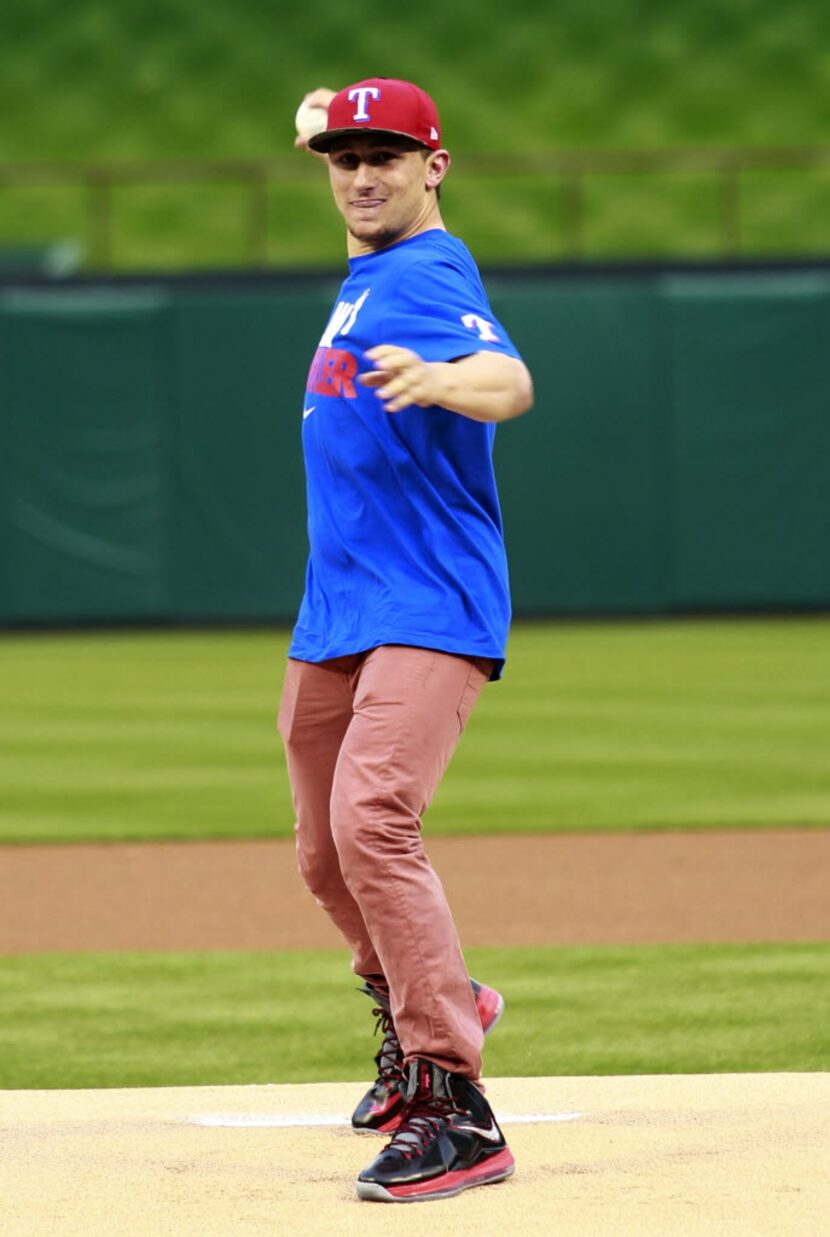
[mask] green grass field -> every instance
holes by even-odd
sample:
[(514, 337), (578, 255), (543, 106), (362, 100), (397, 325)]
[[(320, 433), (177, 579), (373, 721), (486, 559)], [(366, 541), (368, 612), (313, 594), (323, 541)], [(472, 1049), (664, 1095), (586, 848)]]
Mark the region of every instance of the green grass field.
[[(505, 680), (487, 688), (426, 822), (431, 833), (815, 825), (830, 825), (830, 700), (820, 672), (830, 653), (830, 618), (515, 625)], [(289, 835), (293, 822), (280, 742), (274, 724), (287, 637), (285, 632), (157, 633), (134, 634), (6, 635), (0, 640), (0, 787), (0, 841), (15, 842)]]
[[(344, 953), (210, 954), (43, 955), (0, 960), (0, 1089), (229, 1084), (367, 1079), (378, 1041), (371, 1040), (371, 1005), (355, 988)], [(491, 1076), (764, 1071), (822, 1071), (830, 1068), (829, 944), (470, 951), (471, 971), (498, 985), (507, 997), (509, 1011), (486, 1045), (486, 1069)]]
[[(157, 157), (267, 157), (291, 151), (293, 113), (303, 92), (323, 82), (336, 86), (378, 73), (419, 79), (440, 101), (447, 140), (462, 171), (464, 154), (585, 148), (638, 149), (697, 146), (795, 147), (828, 141), (828, 10), (807, 0), (746, 0), (730, 7), (712, 0), (667, 4), (654, 0), (560, 0), (515, 0), (508, 10), (496, 1), (425, 0), (415, 15), (367, 0), (328, 11), (322, 27), (318, 8), (180, 0), (161, 8), (150, 0), (105, 5), (98, 0), (61, 5), (55, 0), (6, 0), (0, 15), (0, 103), (10, 120), (0, 131), (0, 160), (118, 160)], [(167, 185), (115, 191), (115, 264), (121, 267), (239, 264), (244, 258), (247, 203), (238, 188)], [(599, 177), (588, 186), (586, 253), (708, 254), (717, 250), (717, 188), (711, 176)], [(446, 195), (448, 224), (472, 241), (481, 260), (553, 258), (562, 250), (557, 184), (538, 176), (528, 181), (464, 183)], [(794, 174), (761, 173), (744, 187), (748, 252), (825, 250), (828, 221), (827, 172)], [(278, 264), (342, 261), (342, 241), (321, 176), (319, 185), (275, 184), (270, 209), (270, 259)], [(84, 190), (32, 187), (0, 193), (0, 238), (6, 242), (37, 244), (83, 235)]]

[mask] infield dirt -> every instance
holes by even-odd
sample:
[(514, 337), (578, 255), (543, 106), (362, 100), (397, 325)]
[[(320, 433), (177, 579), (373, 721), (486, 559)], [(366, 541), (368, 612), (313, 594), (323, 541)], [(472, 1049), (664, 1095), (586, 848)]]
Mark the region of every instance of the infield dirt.
[[(465, 947), (597, 944), (830, 940), (830, 829), (427, 838), (427, 849), (445, 885)], [(343, 943), (300, 882), (291, 841), (245, 841), (0, 847), (0, 953), (12, 954), (48, 950), (148, 949), (152, 950), (338, 948)]]
[(419, 1236), (437, 1226), (455, 1234), (500, 1237), (505, 1233), (613, 1237), (825, 1237), (830, 1209), (830, 1182), (826, 1170), (830, 1148), (830, 1075), (765, 1075), (492, 1079), (488, 1092), (516, 1157), (518, 1170), (510, 1180), (447, 1200), (403, 1207), (358, 1202), (353, 1179), (383, 1144), (354, 1136), (343, 1123), (354, 1101), (354, 1084), (105, 1091), (0, 1093), (5, 1136), (4, 1175), (15, 1187), (0, 1193), (0, 1228), (9, 1237), (82, 1237), (102, 1233), (135, 1237), (218, 1237), (289, 1232), (304, 1237), (375, 1232)]

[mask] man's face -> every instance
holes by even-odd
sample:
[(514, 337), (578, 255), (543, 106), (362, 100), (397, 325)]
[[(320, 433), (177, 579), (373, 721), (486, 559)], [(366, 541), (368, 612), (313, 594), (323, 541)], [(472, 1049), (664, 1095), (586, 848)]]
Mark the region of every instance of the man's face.
[(354, 252), (366, 252), (384, 247), (413, 235), (422, 229), (435, 209), (436, 199), (428, 186), (431, 152), (418, 148), (414, 149), (404, 140), (381, 134), (360, 134), (339, 139), (329, 151), (329, 172), (335, 202), (346, 223), (348, 231), (357, 243)]

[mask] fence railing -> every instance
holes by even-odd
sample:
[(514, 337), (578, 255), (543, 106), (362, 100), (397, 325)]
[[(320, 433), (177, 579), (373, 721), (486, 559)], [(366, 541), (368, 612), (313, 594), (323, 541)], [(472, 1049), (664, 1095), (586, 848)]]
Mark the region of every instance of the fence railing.
[[(551, 189), (557, 196), (563, 256), (575, 260), (585, 255), (586, 187), (593, 176), (613, 174), (698, 173), (717, 178), (717, 249), (720, 256), (735, 257), (742, 253), (743, 178), (749, 172), (786, 172), (830, 169), (830, 146), (767, 149), (686, 149), (643, 151), (573, 151), (455, 156), (456, 173), (495, 180), (526, 175), (551, 178)], [(40, 187), (74, 187), (84, 192), (85, 242), (87, 266), (102, 271), (112, 267), (114, 220), (113, 193), (122, 187), (211, 184), (243, 188), (248, 202), (242, 220), (245, 260), (252, 266), (265, 265), (269, 258), (269, 199), (273, 186), (305, 182), (320, 175), (315, 161), (297, 155), (270, 159), (148, 160), (129, 162), (21, 162), (0, 164), (0, 190)]]

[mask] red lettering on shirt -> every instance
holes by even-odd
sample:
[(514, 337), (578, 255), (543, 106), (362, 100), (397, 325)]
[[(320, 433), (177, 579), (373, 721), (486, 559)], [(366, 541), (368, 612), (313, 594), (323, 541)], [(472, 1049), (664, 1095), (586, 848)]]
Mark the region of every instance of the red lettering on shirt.
[(357, 372), (358, 364), (357, 358), (347, 350), (328, 347), (322, 347), (317, 349), (311, 365), (306, 390), (318, 395), (339, 396), (348, 399), (355, 398), (356, 393), (353, 380)]

